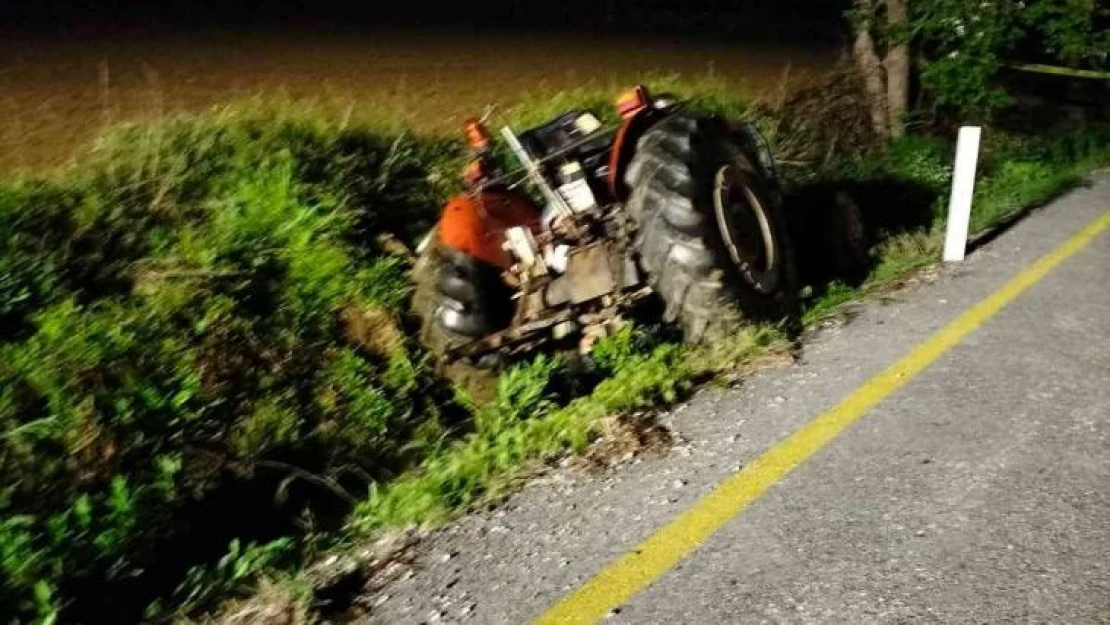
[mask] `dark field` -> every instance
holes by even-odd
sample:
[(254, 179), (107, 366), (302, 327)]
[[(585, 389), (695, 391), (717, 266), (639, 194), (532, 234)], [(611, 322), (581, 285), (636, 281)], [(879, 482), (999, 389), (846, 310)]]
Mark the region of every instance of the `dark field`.
[(757, 99), (774, 96), (784, 75), (826, 67), (836, 54), (830, 47), (795, 47), (785, 44), (752, 43), (744, 36), (726, 42), (681, 35), (600, 35), (589, 33), (546, 34), (443, 31), (370, 32), (363, 34), (317, 32), (257, 31), (242, 33), (168, 34), (101, 36), (90, 33), (50, 37), (10, 34), (0, 38), (0, 170), (36, 168), (64, 161), (78, 145), (112, 122), (157, 118), (178, 111), (196, 111), (231, 100), (260, 94), (312, 99), (341, 116), (385, 118), (422, 131), (451, 132), (463, 116), (480, 111), (486, 104), (511, 105), (524, 95), (572, 89), (585, 84), (632, 84), (652, 75), (717, 76), (735, 85), (741, 94)]

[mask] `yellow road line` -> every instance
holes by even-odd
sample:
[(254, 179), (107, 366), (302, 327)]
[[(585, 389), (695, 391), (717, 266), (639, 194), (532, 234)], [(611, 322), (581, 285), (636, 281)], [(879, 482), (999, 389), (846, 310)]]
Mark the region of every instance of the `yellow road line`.
[(664, 574), (770, 488), (875, 406), (900, 388), (1065, 260), (1080, 250), (1110, 226), (1109, 212), (1084, 228), (1059, 247), (1021, 271), (1003, 286), (917, 346), (896, 363), (867, 381), (830, 410), (818, 416), (720, 484), (715, 489), (635, 548), (608, 565), (594, 577), (535, 620), (536, 625), (591, 623), (597, 622)]

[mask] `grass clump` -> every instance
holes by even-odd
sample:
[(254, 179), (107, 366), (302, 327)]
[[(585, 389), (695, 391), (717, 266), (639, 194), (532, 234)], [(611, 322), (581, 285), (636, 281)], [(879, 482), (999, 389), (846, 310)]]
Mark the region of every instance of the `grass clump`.
[(1085, 174), (1095, 169), (1110, 166), (1110, 127), (1103, 125), (1093, 125), (1083, 128), (1032, 137), (1028, 136), (1003, 135), (992, 140), (985, 149), (986, 169), (977, 184), (971, 226), (973, 231), (982, 231), (1007, 221), (1022, 211), (1042, 204), (1079, 184)]
[[(445, 168), (453, 168), (452, 143), (331, 125), (309, 116), (285, 117), (251, 111), (224, 111), (209, 117), (174, 119), (154, 127), (123, 127), (106, 136), (81, 165), (48, 180), (10, 182), (0, 187), (0, 410), (0, 513), (0, 563), (6, 579), (0, 612), (22, 618), (124, 622), (203, 605), (227, 584), (194, 572), (196, 567), (223, 560), (215, 569), (256, 572), (297, 552), (298, 516), (325, 528), (372, 482), (405, 468), (419, 447), (441, 435), (459, 408), (402, 329), (408, 288), (405, 262), (384, 253), (374, 240), (382, 232), (413, 239), (435, 215)], [(372, 311), (391, 323), (398, 337), (385, 354), (346, 335), (342, 320), (348, 311)]]
[[(918, 269), (936, 263), (942, 243), (955, 145), (950, 140), (927, 136), (909, 136), (894, 142), (887, 150), (860, 158), (835, 159), (818, 171), (817, 181), (801, 180), (801, 186), (814, 184), (825, 193), (846, 192), (859, 206), (871, 245), (867, 270), (853, 282), (833, 281), (816, 285), (816, 296), (808, 301), (802, 320), (807, 326), (834, 315), (841, 306), (871, 292), (890, 288)], [(1030, 208), (1039, 206), (1081, 183), (1085, 174), (1110, 164), (1110, 128), (1094, 125), (1044, 134), (1029, 135), (988, 128), (984, 136), (971, 217), (971, 235), (999, 227)]]
[(503, 373), (492, 401), (476, 409), (476, 431), (429, 456), (418, 470), (371, 492), (369, 499), (356, 507), (350, 525), (357, 534), (385, 528), (440, 522), (462, 511), (500, 498), (519, 479), (534, 473), (537, 464), (572, 453), (581, 453), (596, 436), (607, 416), (668, 406), (685, 397), (698, 381), (736, 368), (769, 351), (786, 349), (786, 341), (781, 331), (758, 325), (715, 347), (693, 347), (656, 340), (630, 327), (600, 341), (592, 354), (605, 377), (587, 395), (560, 406), (554, 388), (564, 366), (559, 360), (544, 356)]

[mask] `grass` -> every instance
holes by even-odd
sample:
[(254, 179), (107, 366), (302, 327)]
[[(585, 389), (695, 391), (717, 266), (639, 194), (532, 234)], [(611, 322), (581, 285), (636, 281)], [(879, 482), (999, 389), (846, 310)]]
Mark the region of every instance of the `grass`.
[[(918, 226), (907, 231), (879, 232), (880, 239), (871, 251), (872, 263), (865, 280), (854, 286), (834, 282), (808, 302), (803, 318), (804, 325), (810, 326), (835, 315), (842, 306), (874, 292), (887, 290), (918, 270), (936, 263), (942, 246), (950, 169), (954, 144), (934, 138), (912, 136), (895, 143), (885, 154), (872, 158), (831, 163), (823, 176), (851, 184), (875, 180), (892, 180), (924, 191), (917, 200), (928, 215)], [(973, 235), (1001, 226), (1026, 210), (1040, 206), (1081, 183), (1085, 175), (1094, 170), (1110, 166), (1110, 127), (1095, 126), (1063, 131), (1055, 135), (1021, 135), (988, 128), (982, 149), (970, 227)]]
[[(0, 187), (0, 302), (1, 445), (0, 560), (6, 580), (0, 611), (9, 614), (91, 621), (157, 618), (204, 607), (217, 596), (210, 589), (241, 585), (245, 574), (300, 559), (306, 528), (334, 528), (370, 482), (384, 480), (411, 465), (466, 413), (404, 330), (408, 287), (405, 262), (384, 252), (375, 239), (383, 231), (411, 241), (430, 223), (457, 167), (453, 142), (370, 127), (345, 127), (318, 116), (245, 107), (196, 118), (172, 119), (154, 127), (126, 126), (113, 130), (75, 167), (46, 179), (15, 181)], [(369, 335), (344, 319), (383, 320)]]
[(584, 451), (597, 434), (607, 416), (671, 405), (688, 394), (698, 381), (751, 361), (756, 356), (788, 347), (784, 335), (770, 328), (754, 327), (711, 351), (666, 342), (648, 347), (633, 344), (640, 338), (631, 328), (603, 340), (598, 347), (602, 354), (598, 361), (604, 378), (589, 394), (560, 407), (551, 391), (553, 378), (560, 373), (560, 362), (543, 356), (503, 374), (492, 401), (476, 410), (477, 431), (428, 458), (419, 469), (380, 489), (373, 489), (369, 498), (355, 509), (350, 528), (360, 533), (409, 525), (441, 522), (464, 510), (496, 500), (509, 491), (517, 479), (534, 471), (530, 464)]
[(1087, 172), (1110, 165), (1110, 130), (1105, 127), (1094, 127), (1059, 135), (1053, 139), (1046, 138), (1034, 139), (1015, 137), (1004, 137), (988, 147), (987, 157), (989, 169), (977, 185), (971, 225), (973, 231), (981, 231), (1003, 222), (1023, 210), (1040, 205), (1079, 184)]
[[(782, 330), (758, 326), (713, 349), (677, 345), (653, 331), (628, 329), (600, 342), (585, 373), (551, 356), (539, 356), (501, 374), (492, 400), (480, 406), (439, 379), (412, 337), (405, 259), (391, 255), (382, 234), (412, 244), (430, 226), (461, 165), (457, 140), (414, 135), (365, 113), (358, 124), (332, 120), (306, 107), (254, 102), (148, 126), (128, 125), (110, 131), (74, 165), (43, 176), (0, 182), (0, 567), (5, 575), (0, 611), (20, 621), (165, 621), (203, 613), (259, 584), (279, 602), (237, 604), (224, 611), (229, 623), (283, 605), (272, 621), (304, 622), (311, 595), (302, 567), (388, 530), (414, 525), (432, 526), (503, 497), (546, 462), (587, 449), (612, 415), (654, 410), (676, 403), (703, 382), (791, 348)], [(842, 191), (861, 203), (876, 224), (867, 274), (854, 281), (812, 277), (803, 322), (810, 326), (870, 292), (887, 288), (935, 260), (951, 145), (915, 136), (867, 158), (803, 144), (786, 119), (730, 95), (726, 84), (662, 79), (657, 88), (690, 98), (693, 109), (753, 121), (781, 151), (822, 156), (790, 171), (790, 193)], [(986, 143), (974, 217), (977, 229), (991, 225), (1074, 184), (1079, 173), (1110, 163), (1106, 137), (1092, 132), (1048, 139), (1000, 135)], [(527, 103), (504, 114), (518, 129), (574, 106), (606, 114), (614, 89), (595, 87)], [(912, 223), (900, 217), (913, 204), (922, 215)]]

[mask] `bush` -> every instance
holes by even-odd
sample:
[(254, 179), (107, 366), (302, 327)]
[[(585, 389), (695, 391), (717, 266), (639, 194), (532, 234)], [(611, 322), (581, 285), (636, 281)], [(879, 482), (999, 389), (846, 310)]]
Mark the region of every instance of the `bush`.
[[(126, 126), (105, 137), (82, 165), (59, 180), (24, 181), (0, 186), (0, 294), (3, 335), (0, 339), (0, 512), (0, 563), (6, 578), (0, 612), (27, 618), (65, 614), (66, 620), (133, 621), (151, 601), (171, 595), (187, 569), (216, 560), (230, 542), (242, 536), (266, 542), (294, 529), (293, 522), (304, 508), (320, 514), (340, 499), (345, 507), (368, 482), (402, 470), (418, 433), (435, 431), (452, 402), (400, 327), (408, 287), (405, 261), (385, 255), (374, 240), (381, 231), (412, 241), (436, 214), (446, 169), (454, 167), (452, 143), (247, 111), (173, 120), (155, 127)], [(366, 345), (344, 335), (342, 318), (350, 310), (376, 313), (387, 321)], [(194, 588), (183, 591), (191, 604), (210, 596)], [(285, 505), (267, 501), (280, 491)]]
[(1110, 57), (1110, 28), (1106, 27), (1106, 3), (1095, 0), (1029, 0), (1020, 2), (985, 0), (930, 0), (910, 3), (912, 12), (911, 39), (920, 52), (921, 84), (936, 106), (972, 118), (989, 118), (993, 112), (1011, 103), (1010, 96), (997, 79), (1001, 69), (1007, 62), (1032, 61), (1071, 66), (1105, 67)]

